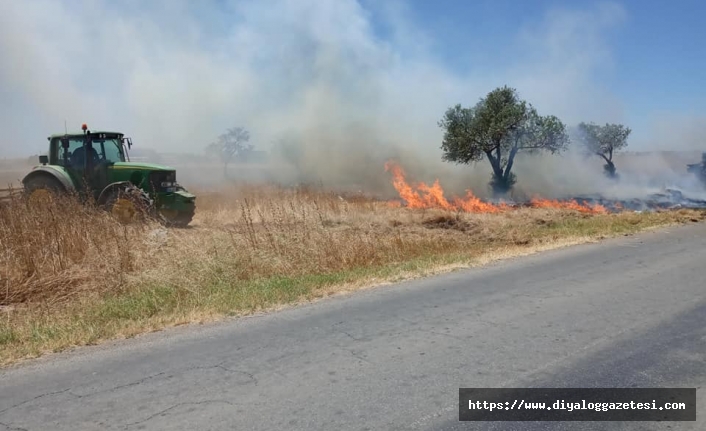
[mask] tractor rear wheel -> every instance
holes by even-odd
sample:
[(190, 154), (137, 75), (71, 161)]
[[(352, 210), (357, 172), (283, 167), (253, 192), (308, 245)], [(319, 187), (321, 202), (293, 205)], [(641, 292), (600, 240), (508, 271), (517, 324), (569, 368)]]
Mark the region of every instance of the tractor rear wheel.
[(137, 221), (143, 221), (147, 219), (152, 215), (153, 203), (150, 197), (143, 190), (131, 185), (117, 188), (111, 192), (105, 202), (104, 207), (108, 211), (122, 223), (126, 224)]
[(39, 204), (51, 202), (54, 197), (63, 194), (64, 190), (61, 184), (56, 180), (46, 175), (38, 175), (26, 181), (24, 185), (24, 192), (30, 204)]

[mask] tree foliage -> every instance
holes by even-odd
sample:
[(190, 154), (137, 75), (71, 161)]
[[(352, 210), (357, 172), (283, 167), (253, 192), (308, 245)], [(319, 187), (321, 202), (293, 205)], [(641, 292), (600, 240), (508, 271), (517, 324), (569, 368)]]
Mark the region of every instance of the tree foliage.
[(606, 163), (604, 167), (606, 175), (612, 178), (617, 178), (616, 169), (613, 160), (614, 153), (628, 146), (627, 140), (632, 130), (620, 124), (606, 124), (602, 126), (592, 123), (587, 123), (583, 122), (578, 125), (578, 139), (583, 149), (587, 154), (600, 156)]
[(245, 156), (253, 150), (253, 146), (249, 144), (250, 136), (249, 132), (244, 127), (235, 127), (229, 129), (223, 134), (218, 137), (216, 141), (208, 145), (207, 152), (220, 158), (224, 165), (224, 175), (226, 175), (228, 164), (236, 158)]
[(438, 125), (445, 131), (441, 148), (444, 152), (443, 160), (464, 164), (479, 161), (485, 157), (490, 162), (493, 172), (490, 184), (495, 194), (503, 194), (508, 192), (517, 181), (512, 169), (516, 155), (521, 151), (529, 153), (544, 151), (554, 154), (566, 150), (570, 142), (565, 125), (555, 116), (540, 116), (532, 105), (520, 99), (515, 89), (505, 86), (491, 91), (472, 108), (464, 108), (459, 104), (448, 109)]

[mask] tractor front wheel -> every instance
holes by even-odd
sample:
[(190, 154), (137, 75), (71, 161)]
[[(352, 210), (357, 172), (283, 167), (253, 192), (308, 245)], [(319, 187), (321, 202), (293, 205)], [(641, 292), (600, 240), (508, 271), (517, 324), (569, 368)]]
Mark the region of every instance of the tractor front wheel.
[(109, 211), (112, 215), (122, 223), (127, 224), (136, 221), (143, 221), (149, 218), (152, 213), (153, 203), (149, 196), (142, 190), (134, 186), (119, 187), (111, 192), (105, 202), (105, 209)]

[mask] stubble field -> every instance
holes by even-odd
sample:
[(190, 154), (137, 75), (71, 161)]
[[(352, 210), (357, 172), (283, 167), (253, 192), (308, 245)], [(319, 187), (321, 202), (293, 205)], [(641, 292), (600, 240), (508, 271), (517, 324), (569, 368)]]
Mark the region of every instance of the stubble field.
[(361, 195), (342, 194), (320, 188), (255, 185), (230, 186), (194, 191), (197, 196), (197, 215), (189, 229), (167, 229), (155, 223), (125, 225), (102, 212), (69, 199), (44, 202), (9, 201), (0, 207), (0, 365), (7, 365), (21, 359), (110, 339), (126, 337), (179, 324), (207, 321), (272, 309), (333, 294), (485, 263), (503, 258), (640, 231), (664, 225), (695, 222), (706, 219), (706, 210), (679, 210), (648, 213), (590, 214), (570, 209), (542, 208), (521, 208), (495, 213), (469, 213), (438, 209), (409, 209)]

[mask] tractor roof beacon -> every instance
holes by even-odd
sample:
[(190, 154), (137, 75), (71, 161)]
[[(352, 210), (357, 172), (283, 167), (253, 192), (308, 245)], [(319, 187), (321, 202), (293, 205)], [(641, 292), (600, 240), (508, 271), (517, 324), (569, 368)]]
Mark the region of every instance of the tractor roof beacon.
[(50, 135), (48, 155), (39, 156), (39, 164), (32, 169), (22, 181), (26, 192), (30, 197), (47, 193), (60, 194), (76, 193), (84, 201), (92, 200), (124, 221), (149, 214), (157, 215), (166, 225), (186, 227), (191, 221), (195, 212), (195, 197), (176, 182), (176, 171), (171, 167), (148, 163), (135, 163), (129, 161), (128, 149), (132, 147), (132, 141), (120, 132), (92, 131), (84, 124), (81, 132)]

